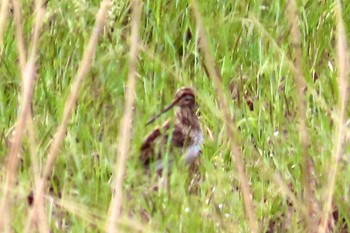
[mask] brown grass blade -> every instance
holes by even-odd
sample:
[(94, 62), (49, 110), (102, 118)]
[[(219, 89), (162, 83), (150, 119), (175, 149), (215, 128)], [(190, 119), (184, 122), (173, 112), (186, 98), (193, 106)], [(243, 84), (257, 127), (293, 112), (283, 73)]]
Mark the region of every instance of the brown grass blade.
[[(26, 51), (23, 33), (22, 24), (21, 8), (20, 3), (16, 0), (12, 0), (15, 25), (16, 33), (16, 43), (19, 57), (20, 67), (21, 73), (25, 73), (24, 72), (26, 61)], [(33, 121), (31, 111), (29, 111), (28, 122), (28, 129), (27, 129), (29, 136), (31, 154), (32, 168), (35, 182), (39, 182), (38, 181), (40, 177), (39, 167), (39, 163), (37, 157), (37, 152), (38, 144), (36, 138), (34, 122)], [(22, 92), (23, 94), (23, 89)]]
[[(105, 220), (106, 216), (104, 216), (100, 213), (90, 208), (78, 203), (78, 201), (65, 197), (64, 199), (57, 198), (50, 196), (46, 196), (46, 199), (48, 199), (56, 205), (61, 208), (73, 215), (76, 216), (99, 231), (103, 232)], [(133, 232), (153, 232), (141, 223), (135, 220), (123, 219), (119, 219), (121, 220), (117, 223), (122, 225), (123, 227), (132, 231)]]
[(104, 0), (101, 5), (96, 17), (96, 21), (95, 26), (86, 49), (85, 49), (83, 57), (80, 63), (78, 71), (73, 82), (71, 91), (66, 101), (65, 107), (62, 120), (55, 135), (53, 142), (50, 147), (46, 163), (44, 168), (43, 175), (39, 183), (36, 187), (34, 194), (34, 202), (33, 207), (30, 213), (28, 221), (26, 227), (26, 232), (30, 232), (32, 224), (36, 220), (36, 216), (38, 212), (38, 208), (41, 208), (44, 204), (43, 198), (45, 193), (45, 189), (47, 185), (47, 181), (51, 174), (56, 160), (58, 155), (60, 146), (65, 136), (67, 125), (70, 119), (72, 112), (75, 107), (81, 84), (84, 79), (89, 71), (91, 67), (93, 58), (94, 57), (99, 37), (102, 32), (106, 19), (107, 14), (110, 4), (111, 6), (110, 0)]
[(127, 88), (125, 99), (124, 114), (121, 122), (121, 126), (118, 138), (118, 151), (117, 160), (115, 166), (113, 187), (113, 196), (110, 205), (110, 216), (107, 223), (106, 231), (110, 233), (117, 232), (119, 228), (117, 223), (120, 221), (122, 198), (122, 187), (124, 176), (127, 157), (129, 152), (131, 133), (132, 128), (133, 108), (135, 97), (135, 90), (137, 74), (137, 66), (139, 46), (139, 29), (141, 14), (142, 2), (138, 0), (132, 0), (131, 5), (132, 12), (131, 19), (131, 30), (129, 71), (128, 75)]
[[(18, 52), (21, 73), (25, 73), (24, 72), (26, 61), (26, 51), (24, 39), (24, 35), (22, 27), (22, 21), (21, 8), (20, 4), (18, 0), (12, 0), (14, 20), (15, 22), (16, 40), (16, 44)], [(37, 184), (40, 178), (39, 163), (37, 156), (38, 142), (37, 144), (34, 122), (32, 116), (31, 110), (29, 110), (28, 115), (28, 126), (27, 131), (29, 135), (30, 148), (31, 156), (31, 162), (33, 175), (35, 184)], [(42, 207), (39, 216), (42, 221), (46, 222), (45, 213)], [(23, 89), (22, 92), (23, 94)]]
[(324, 200), (322, 212), (321, 223), (318, 230), (322, 233), (326, 232), (329, 221), (331, 210), (336, 178), (339, 163), (344, 152), (344, 145), (346, 137), (346, 117), (348, 97), (348, 88), (349, 66), (349, 57), (346, 36), (345, 29), (342, 12), (342, 8), (341, 1), (337, 0), (335, 3), (335, 7), (337, 28), (337, 52), (338, 76), (338, 83), (339, 93), (337, 109), (337, 114), (336, 129), (334, 133), (333, 142), (333, 149), (328, 175), (328, 181), (325, 185), (326, 192), (324, 196)]
[(226, 126), (228, 136), (230, 140), (231, 150), (232, 155), (235, 162), (238, 174), (246, 212), (248, 219), (251, 232), (258, 232), (258, 223), (252, 199), (252, 194), (248, 183), (248, 179), (245, 170), (244, 160), (239, 147), (235, 139), (234, 135), (237, 135), (237, 131), (235, 126), (233, 122), (233, 119), (229, 111), (229, 109), (223, 86), (221, 82), (221, 78), (216, 65), (214, 58), (210, 49), (209, 44), (203, 23), (202, 17), (199, 10), (198, 4), (196, 0), (191, 0), (193, 12), (199, 32), (199, 45), (200, 49), (204, 56), (204, 64), (209, 76), (212, 80), (217, 94), (217, 100), (220, 106)]
[(318, 202), (314, 194), (315, 192), (314, 188), (315, 178), (312, 172), (314, 169), (313, 159), (309, 154), (309, 148), (311, 147), (311, 143), (308, 131), (306, 111), (306, 100), (304, 92), (306, 87), (306, 84), (302, 69), (301, 33), (298, 27), (299, 23), (299, 18), (297, 12), (297, 6), (295, 0), (291, 0), (287, 2), (287, 15), (291, 28), (290, 36), (293, 50), (294, 70), (292, 68), (297, 95), (297, 107), (299, 119), (298, 129), (300, 134), (299, 137), (303, 152), (303, 162), (302, 166), (303, 176), (304, 198), (304, 205), (306, 206), (308, 214), (306, 216), (306, 220), (308, 232), (313, 232), (315, 229), (320, 211)]
[(273, 175), (273, 180), (277, 185), (279, 189), (287, 198), (289, 198), (292, 204), (295, 209), (300, 211), (305, 217), (307, 214), (304, 207), (297, 197), (296, 196), (291, 190), (285, 182), (279, 173), (275, 172), (274, 177)]
[[(31, 51), (27, 63), (25, 63), (25, 56), (22, 54), (20, 63), (22, 78), (22, 92), (21, 105), (15, 128), (15, 132), (8, 156), (5, 184), (1, 205), (1, 212), (3, 213), (3, 217), (0, 221), (0, 229), (6, 232), (10, 232), (10, 225), (11, 221), (10, 214), (10, 204), (11, 198), (10, 193), (13, 188), (16, 181), (17, 173), (17, 169), (20, 157), (19, 156), (19, 152), (22, 142), (27, 120), (30, 115), (30, 109), (31, 99), (33, 94), (36, 69), (35, 65), (41, 28), (45, 10), (42, 6), (42, 4), (36, 4), (36, 13)], [(20, 39), (17, 31), (16, 38), (20, 45)], [(20, 53), (25, 53), (22, 49)], [(14, 20), (18, 21), (18, 18)]]

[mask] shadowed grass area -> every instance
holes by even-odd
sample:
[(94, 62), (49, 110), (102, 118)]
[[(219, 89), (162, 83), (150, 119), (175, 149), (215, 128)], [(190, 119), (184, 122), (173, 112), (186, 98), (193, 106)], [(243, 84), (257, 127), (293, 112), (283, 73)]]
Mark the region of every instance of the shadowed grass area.
[[(140, 30), (141, 46), (139, 52), (138, 70), (131, 146), (124, 179), (121, 230), (128, 232), (144, 231), (157, 232), (248, 232), (249, 228), (235, 165), (230, 152), (230, 144), (219, 105), (216, 101), (217, 94), (204, 68), (203, 57), (198, 48), (198, 28), (188, 1), (157, 1), (143, 1)], [(293, 205), (272, 177), (278, 172), (297, 198), (302, 200), (303, 194), (302, 172), (303, 150), (299, 140), (297, 101), (292, 69), (293, 64), (289, 25), (284, 1), (269, 2), (254, 0), (233, 2), (215, 1), (200, 1), (199, 5), (208, 38), (228, 101), (228, 108), (240, 132), (236, 137), (242, 150), (260, 231), (296, 232), (305, 231), (304, 217), (301, 209)], [(46, 198), (46, 211), (51, 231), (99, 232), (104, 230), (111, 198), (112, 175), (117, 151), (117, 140), (123, 109), (129, 63), (131, 13), (128, 1), (113, 1), (104, 29), (101, 35), (91, 70), (84, 82), (53, 172)], [(48, 1), (38, 50), (35, 91), (32, 102), (32, 112), (38, 145), (39, 168), (43, 168), (50, 145), (63, 115), (64, 105), (94, 25), (100, 1), (62, 1)], [(335, 9), (333, 1), (303, 1), (298, 4), (299, 28), (301, 32), (302, 69), (307, 85), (305, 91), (307, 124), (311, 145), (308, 152), (314, 161), (317, 191), (315, 195), (322, 205), (327, 181), (333, 146), (334, 132), (338, 114), (335, 110), (339, 99)], [(140, 146), (146, 134), (173, 114), (168, 113), (149, 126), (144, 124), (171, 101), (176, 90), (183, 86), (191, 86), (196, 89), (205, 141), (202, 151), (200, 168), (201, 180), (194, 192), (189, 192), (191, 177), (182, 165), (175, 166), (170, 181), (170, 191), (149, 192), (152, 182), (144, 173), (138, 159)], [(13, 15), (9, 10), (0, 63), (0, 164), (1, 197), (5, 178), (6, 159), (18, 111), (21, 79)], [(25, 226), (29, 205), (26, 200), (34, 186), (34, 177), (31, 169), (30, 142), (27, 134), (24, 138), (18, 175), (18, 183), (12, 191), (12, 228), (20, 233)], [(349, 147), (346, 140), (344, 155), (338, 168), (332, 211), (337, 210), (338, 219), (335, 223), (339, 230), (349, 223)], [(34, 18), (32, 1), (21, 1), (23, 28), (26, 46), (30, 46)], [(343, 12), (346, 34), (349, 39), (350, 22), (345, 17), (350, 14), (350, 6), (343, 1)]]

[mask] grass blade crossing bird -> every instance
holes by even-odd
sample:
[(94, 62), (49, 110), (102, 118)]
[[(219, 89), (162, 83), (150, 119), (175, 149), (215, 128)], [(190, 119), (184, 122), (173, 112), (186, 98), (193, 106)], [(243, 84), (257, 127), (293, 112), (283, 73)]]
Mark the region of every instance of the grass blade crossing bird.
[(201, 146), (203, 143), (203, 134), (198, 116), (196, 115), (197, 107), (194, 90), (189, 87), (183, 87), (176, 91), (175, 97), (171, 104), (170, 104), (158, 114), (148, 121), (146, 125), (149, 125), (164, 113), (177, 106), (175, 113), (175, 118), (173, 121), (169, 120), (165, 122), (162, 126), (154, 129), (146, 138), (142, 144), (140, 159), (142, 163), (146, 168), (150, 169), (153, 165), (157, 174), (161, 175), (164, 168), (163, 163), (163, 156), (169, 151), (169, 163), (175, 159), (173, 158), (175, 150), (179, 150), (182, 157), (187, 165), (191, 166), (201, 152)]

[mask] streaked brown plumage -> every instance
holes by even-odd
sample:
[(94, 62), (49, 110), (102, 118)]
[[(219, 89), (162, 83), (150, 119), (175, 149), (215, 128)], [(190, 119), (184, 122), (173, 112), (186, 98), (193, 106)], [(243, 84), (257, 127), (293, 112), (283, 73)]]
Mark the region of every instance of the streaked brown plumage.
[(201, 144), (203, 143), (203, 137), (200, 123), (196, 114), (197, 106), (193, 89), (188, 87), (183, 87), (176, 92), (174, 101), (157, 115), (150, 120), (147, 125), (151, 123), (162, 114), (166, 112), (177, 105), (177, 109), (175, 113), (175, 119), (173, 122), (169, 120), (165, 122), (162, 126), (155, 129), (147, 136), (142, 145), (140, 159), (144, 166), (148, 169), (153, 164), (155, 164), (155, 169), (159, 175), (163, 169), (162, 157), (168, 149), (169, 153), (169, 161), (173, 161), (174, 149), (179, 149), (187, 165), (191, 165), (195, 159), (199, 156)]

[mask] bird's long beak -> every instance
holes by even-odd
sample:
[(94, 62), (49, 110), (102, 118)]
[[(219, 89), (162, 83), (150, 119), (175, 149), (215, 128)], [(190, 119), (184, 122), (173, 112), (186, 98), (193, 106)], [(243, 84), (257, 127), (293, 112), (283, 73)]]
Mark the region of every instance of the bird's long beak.
[(181, 98), (178, 98), (174, 100), (173, 99), (172, 103), (171, 103), (166, 107), (158, 114), (151, 118), (146, 124), (146, 126), (152, 123), (163, 114), (171, 109), (177, 104), (180, 99)]

